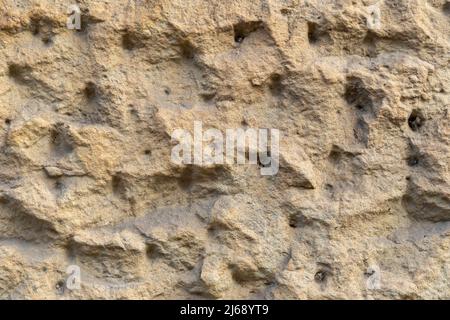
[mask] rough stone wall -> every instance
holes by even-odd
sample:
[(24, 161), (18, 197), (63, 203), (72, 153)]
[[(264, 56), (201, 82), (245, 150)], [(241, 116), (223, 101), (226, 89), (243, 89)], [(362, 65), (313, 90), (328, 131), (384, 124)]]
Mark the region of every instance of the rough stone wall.
[[(0, 0), (0, 298), (54, 299), (107, 299), (232, 298), (304, 299), (450, 298), (450, 2), (446, 0), (139, 0)], [(280, 170), (276, 176), (262, 176), (256, 165), (178, 165), (171, 162), (172, 133), (176, 128), (192, 129), (194, 121), (202, 121), (204, 128), (275, 128), (280, 130)], [(68, 5), (77, 3), (81, 10), (81, 30), (67, 29)], [(67, 266), (79, 266), (81, 281), (80, 289), (68, 289)]]

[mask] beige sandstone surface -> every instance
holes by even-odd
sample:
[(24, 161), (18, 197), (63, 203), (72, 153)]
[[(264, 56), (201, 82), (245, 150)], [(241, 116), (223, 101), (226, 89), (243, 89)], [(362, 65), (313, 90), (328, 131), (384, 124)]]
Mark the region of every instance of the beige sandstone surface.
[[(0, 0), (0, 299), (175, 299), (216, 298), (269, 299), (450, 299), (450, 1), (444, 0), (167, 0)], [(171, 162), (172, 133), (176, 128), (192, 129), (194, 121), (202, 121), (204, 128), (275, 128), (280, 130), (280, 170), (275, 176), (262, 176), (257, 165), (178, 165)], [(71, 3), (81, 8), (81, 30), (69, 30), (66, 24)], [(80, 267), (81, 288), (67, 288), (68, 266)]]

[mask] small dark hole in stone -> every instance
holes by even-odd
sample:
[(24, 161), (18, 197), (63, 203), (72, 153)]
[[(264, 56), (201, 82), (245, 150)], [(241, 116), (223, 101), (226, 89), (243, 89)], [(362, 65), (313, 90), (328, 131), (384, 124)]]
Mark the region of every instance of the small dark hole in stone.
[(291, 217), (289, 220), (289, 226), (292, 228), (297, 228), (298, 224), (297, 221), (298, 220), (294, 218), (296, 217)]
[(344, 97), (346, 101), (349, 105), (354, 105), (356, 109), (363, 111), (369, 112), (369, 111), (373, 112), (374, 108), (374, 98), (370, 92), (366, 88), (364, 84), (361, 80), (356, 78), (352, 78), (347, 82), (345, 89)]
[(54, 185), (56, 190), (60, 191), (63, 190), (64, 186), (62, 182), (58, 181), (56, 181)]
[(423, 117), (419, 111), (415, 110), (414, 110), (408, 119), (408, 124), (412, 131), (418, 131), (423, 125), (425, 121)]
[(195, 174), (194, 170), (192, 166), (189, 166), (185, 168), (181, 174), (180, 179), (179, 177), (178, 183), (181, 188), (186, 191), (189, 191), (192, 187), (195, 181)]
[(151, 153), (151, 150), (148, 149), (144, 151), (144, 154), (147, 155), (151, 155), (152, 151)]
[(281, 96), (284, 88), (282, 83), (282, 79), (281, 75), (277, 74), (273, 74), (270, 79), (270, 81), (269, 88), (273, 96)]
[(6, 120), (5, 118), (5, 123), (6, 125), (10, 125), (11, 123), (11, 119), (7, 118)]
[(234, 38), (234, 41), (237, 43), (242, 43), (245, 38), (246, 37), (240, 34), (236, 34)]
[(181, 46), (181, 53), (182, 57), (189, 60), (189, 59), (193, 59), (195, 56), (195, 51), (191, 44), (187, 42), (184, 42)]
[(332, 149), (329, 154), (329, 158), (331, 162), (335, 163), (339, 163), (342, 159), (342, 155), (341, 151), (336, 149)]
[(22, 69), (19, 65), (15, 64), (10, 64), (8, 68), (8, 75), (13, 78), (16, 78), (20, 77), (21, 73), (22, 73)]
[(216, 93), (217, 92), (204, 92), (200, 93), (200, 94), (203, 99), (203, 100), (207, 102), (211, 100), (215, 97)]
[(124, 181), (120, 175), (117, 174), (112, 177), (112, 185), (113, 193), (116, 194), (122, 194), (125, 190), (125, 188)]
[(49, 45), (53, 43), (53, 41), (51, 37), (49, 36), (45, 36), (42, 38), (42, 42), (47, 45)]
[(420, 162), (419, 157), (415, 156), (412, 156), (408, 158), (407, 162), (409, 166), (414, 167), (412, 166), (417, 166), (419, 163)]
[(171, 92), (170, 89), (166, 88), (165, 87), (164, 92), (166, 95), (170, 95)]
[(316, 282), (324, 282), (326, 280), (327, 276), (327, 272), (322, 270), (320, 270), (315, 274), (314, 278)]
[(34, 19), (34, 20), (31, 21), (30, 26), (30, 30), (32, 34), (36, 36), (37, 35), (40, 33), (40, 25), (39, 20)]
[(316, 23), (308, 22), (308, 37), (309, 43), (314, 44), (316, 44), (319, 40), (319, 34), (318, 30), (317, 25)]
[(233, 26), (234, 36), (234, 41), (239, 44), (243, 42), (245, 38), (247, 38), (251, 33), (256, 31), (257, 30), (262, 27), (262, 23), (259, 21), (254, 21), (252, 22), (240, 22)]
[(97, 90), (95, 84), (92, 82), (88, 82), (85, 87), (84, 92), (85, 95), (88, 100), (93, 100), (95, 97), (97, 93)]
[(131, 51), (137, 48), (138, 47), (137, 40), (135, 36), (129, 33), (125, 33), (122, 37), (122, 44), (123, 48), (129, 51)]
[(130, 51), (131, 51), (134, 47), (133, 43), (130, 38), (127, 34), (126, 34), (122, 36), (122, 46), (126, 49)]
[(63, 294), (65, 290), (65, 281), (63, 280), (61, 280), (56, 283), (55, 287), (59, 294)]
[(8, 67), (8, 76), (12, 78), (17, 82), (22, 84), (26, 84), (32, 81), (32, 75), (31, 77), (32, 70), (29, 66), (25, 65), (20, 65), (16, 63), (11, 63)]
[(159, 247), (155, 244), (148, 244), (148, 246), (146, 249), (146, 254), (148, 258), (152, 260), (161, 258), (164, 256)]

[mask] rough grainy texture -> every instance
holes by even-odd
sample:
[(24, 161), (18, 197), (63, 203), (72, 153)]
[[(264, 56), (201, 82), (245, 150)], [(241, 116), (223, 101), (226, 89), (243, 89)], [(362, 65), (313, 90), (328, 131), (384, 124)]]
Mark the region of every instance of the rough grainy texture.
[[(70, 30), (66, 27), (68, 0), (0, 0), (0, 298), (112, 299), (233, 298), (304, 299), (450, 298), (450, 2), (446, 0), (257, 0), (74, 0), (81, 9), (82, 30)], [(192, 129), (194, 120), (202, 120), (204, 128), (275, 128), (280, 130), (280, 172), (274, 176), (261, 176), (257, 165), (175, 165), (170, 159), (173, 129)], [(65, 284), (69, 265), (80, 266), (82, 288), (69, 290)]]

